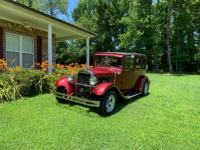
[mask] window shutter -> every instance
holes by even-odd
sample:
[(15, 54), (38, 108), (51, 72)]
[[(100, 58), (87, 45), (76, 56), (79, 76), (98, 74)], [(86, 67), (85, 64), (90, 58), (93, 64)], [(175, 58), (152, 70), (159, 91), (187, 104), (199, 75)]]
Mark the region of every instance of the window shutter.
[(1, 60), (4, 56), (3, 49), (3, 27), (0, 27), (0, 58)]
[(41, 63), (42, 61), (42, 37), (41, 36), (37, 36), (37, 54), (36, 59), (37, 57), (37, 63)]

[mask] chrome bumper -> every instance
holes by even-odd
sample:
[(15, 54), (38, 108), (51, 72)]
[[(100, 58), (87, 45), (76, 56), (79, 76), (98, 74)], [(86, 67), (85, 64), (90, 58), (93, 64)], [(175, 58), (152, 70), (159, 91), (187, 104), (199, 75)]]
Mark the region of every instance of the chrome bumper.
[(95, 107), (99, 107), (100, 105), (100, 101), (98, 101), (90, 100), (74, 96), (67, 95), (59, 92), (55, 92), (55, 96), (58, 98), (59, 98), (70, 101), (81, 104), (88, 106)]

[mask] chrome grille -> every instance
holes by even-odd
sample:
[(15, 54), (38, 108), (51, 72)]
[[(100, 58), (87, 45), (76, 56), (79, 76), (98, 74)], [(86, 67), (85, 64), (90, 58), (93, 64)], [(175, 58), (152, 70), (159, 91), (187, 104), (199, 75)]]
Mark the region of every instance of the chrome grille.
[(79, 74), (78, 72), (78, 78), (77, 83), (88, 85), (89, 85), (89, 80), (91, 76), (89, 73), (85, 73), (84, 71), (84, 73), (80, 72)]
[(88, 72), (79, 72), (78, 75), (76, 90), (76, 95), (79, 97), (88, 97), (90, 94), (91, 88), (89, 82), (89, 78), (90, 80), (91, 74)]

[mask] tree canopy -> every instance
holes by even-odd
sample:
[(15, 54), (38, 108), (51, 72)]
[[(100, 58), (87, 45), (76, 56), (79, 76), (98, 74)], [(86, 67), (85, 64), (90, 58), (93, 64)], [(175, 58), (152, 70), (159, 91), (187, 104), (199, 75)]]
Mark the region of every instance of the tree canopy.
[(15, 0), (18, 2), (27, 6), (38, 10), (48, 14), (52, 16), (57, 16), (55, 15), (61, 14), (68, 15), (67, 9), (68, 7), (68, 0)]
[(155, 69), (169, 71), (196, 71), (197, 69), (198, 59), (195, 59), (199, 54), (198, 50), (200, 46), (200, 1), (196, 0), (159, 0), (155, 1), (149, 0), (80, 0), (77, 7), (73, 12), (73, 17), (76, 24), (99, 34), (96, 38), (92, 39), (93, 47), (96, 51), (134, 51), (144, 53), (148, 56), (148, 62), (150, 70)]

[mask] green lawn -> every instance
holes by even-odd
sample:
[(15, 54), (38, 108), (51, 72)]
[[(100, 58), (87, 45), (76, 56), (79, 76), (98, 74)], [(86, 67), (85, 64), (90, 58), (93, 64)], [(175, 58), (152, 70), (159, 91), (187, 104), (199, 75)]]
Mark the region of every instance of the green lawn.
[(200, 149), (200, 76), (196, 75), (185, 75), (179, 76), (163, 74), (149, 74), (151, 82), (150, 93), (148, 96), (135, 99), (131, 101), (122, 103), (117, 113), (109, 117), (104, 118), (100, 116), (92, 109), (81, 106), (75, 105), (58, 104), (53, 95), (49, 94), (30, 98), (25, 98), (22, 100), (4, 104), (0, 104), (0, 149), (17, 149), (21, 150), (30, 149), (86, 149), (90, 150), (103, 149), (113, 150), (120, 149), (124, 150), (129, 149), (185, 149)]

